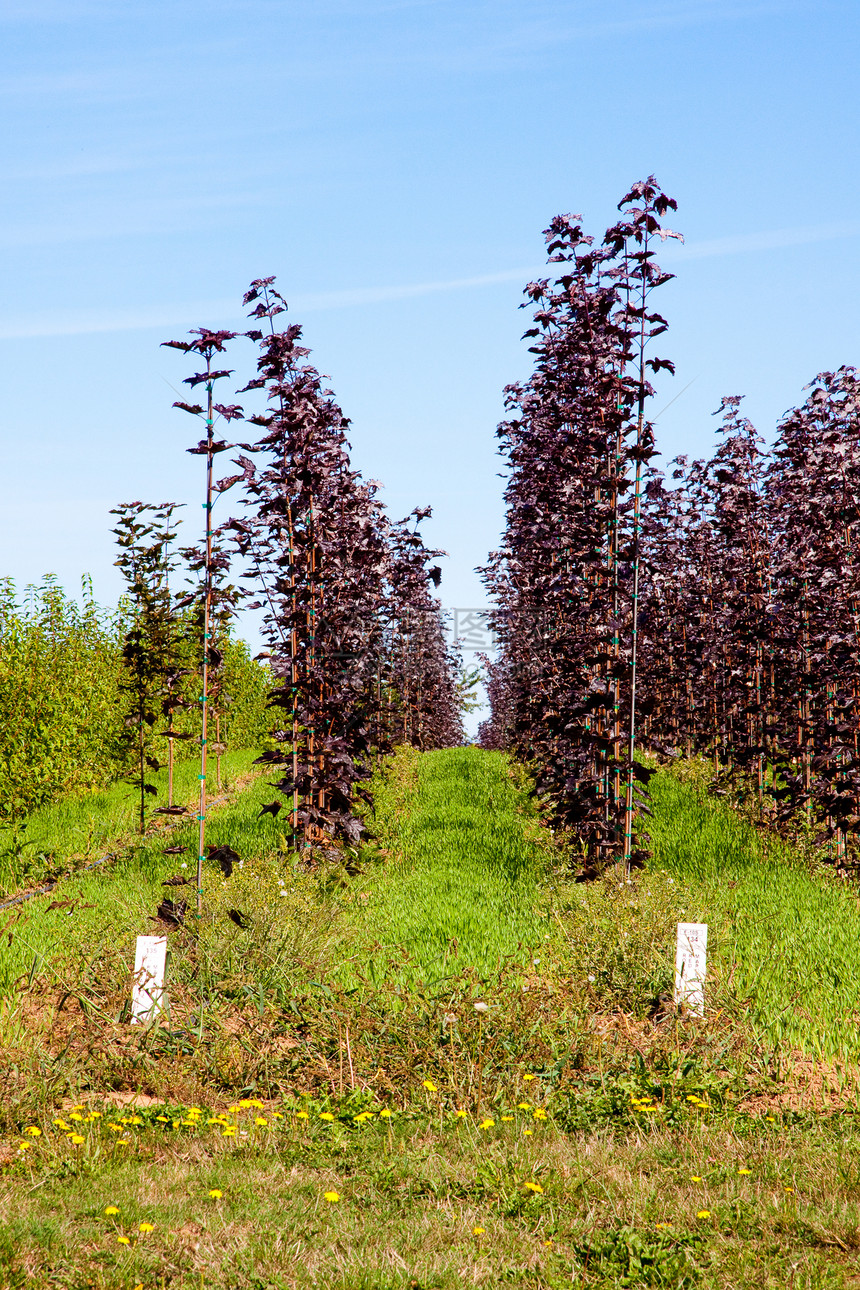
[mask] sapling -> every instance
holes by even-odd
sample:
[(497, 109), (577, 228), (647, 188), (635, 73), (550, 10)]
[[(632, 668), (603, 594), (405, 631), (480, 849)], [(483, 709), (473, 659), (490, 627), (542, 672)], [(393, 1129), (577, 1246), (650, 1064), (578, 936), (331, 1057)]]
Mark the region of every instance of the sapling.
[(228, 422), (243, 416), (240, 406), (214, 403), (214, 383), (232, 374), (226, 370), (213, 368), (213, 359), (222, 353), (236, 333), (196, 328), (191, 341), (164, 341), (166, 347), (196, 355), (204, 361), (205, 367), (184, 380), (190, 387), (205, 386), (206, 405), (176, 401), (175, 406), (204, 421), (207, 435), (187, 452), (206, 457), (203, 543), (185, 553), (192, 571), (201, 575), (199, 594), (187, 598), (187, 603), (195, 604), (199, 635), (201, 735), (200, 771), (199, 778), (196, 912), (199, 919), (202, 912), (202, 873), (205, 854), (206, 806), (206, 787), (210, 697), (209, 690), (210, 674), (219, 671), (224, 656), (214, 640), (214, 629), (220, 611), (235, 595), (234, 589), (224, 590), (219, 583), (219, 576), (230, 562), (214, 541), (213, 516), (213, 499), (242, 476), (238, 476), (216, 482), (214, 478), (214, 458), (233, 445), (215, 438), (214, 427), (218, 417)]
[(157, 794), (156, 786), (148, 781), (147, 772), (160, 770), (154, 739), (156, 714), (176, 666), (176, 642), (175, 615), (169, 580), (173, 559), (171, 544), (175, 536), (174, 503), (152, 505), (135, 502), (123, 504), (110, 513), (118, 517), (114, 532), (120, 552), (116, 562), (127, 582), (131, 617), (122, 646), (123, 672), (119, 683), (120, 697), (127, 704), (121, 740), (120, 757), (136, 767), (131, 781), (139, 793), (138, 827), (141, 833), (145, 832), (146, 798)]

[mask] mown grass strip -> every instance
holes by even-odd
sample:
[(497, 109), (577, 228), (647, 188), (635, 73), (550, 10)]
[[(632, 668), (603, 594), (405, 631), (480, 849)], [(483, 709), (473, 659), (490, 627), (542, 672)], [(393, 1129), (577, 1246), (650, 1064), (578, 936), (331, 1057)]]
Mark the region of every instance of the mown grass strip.
[[(363, 964), (373, 983), (423, 983), (428, 989), (468, 969), (487, 982), (494, 978), (505, 964), (529, 962), (532, 947), (547, 936), (548, 913), (541, 885), (547, 863), (547, 842), (525, 787), (505, 757), (468, 747), (421, 754), (402, 749), (390, 773), (376, 785), (376, 809), (369, 823), (390, 852), (388, 859), (371, 864), (364, 874), (353, 919), (355, 934), (364, 944)], [(404, 780), (412, 786), (404, 795)]]
[(537, 1120), (513, 1092), (504, 1110), (490, 1120), (417, 1106), (404, 1112), (365, 1102), (252, 1104), (248, 1099), (225, 1110), (169, 1104), (122, 1110), (92, 1098), (23, 1130), (8, 1174), (0, 1183), (0, 1284), (15, 1285), (201, 1285), (217, 1290), (311, 1287), (374, 1290), (515, 1284), (545, 1290), (576, 1284), (595, 1287), (654, 1286), (670, 1290), (792, 1285), (827, 1290), (854, 1285), (859, 1226), (857, 1122), (834, 1119), (792, 1125), (739, 1119), (733, 1130), (701, 1121), (678, 1131), (565, 1133), (551, 1114)]

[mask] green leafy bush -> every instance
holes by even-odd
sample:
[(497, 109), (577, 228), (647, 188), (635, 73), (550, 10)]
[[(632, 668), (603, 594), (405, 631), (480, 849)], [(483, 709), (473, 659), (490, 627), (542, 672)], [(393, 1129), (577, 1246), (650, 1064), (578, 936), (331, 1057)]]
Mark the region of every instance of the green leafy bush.
[[(115, 611), (96, 604), (88, 578), (83, 580), (81, 602), (67, 595), (50, 574), (38, 584), (26, 588), (20, 597), (11, 578), (0, 579), (0, 824), (13, 824), (28, 813), (63, 796), (93, 791), (115, 781), (127, 768), (122, 759), (122, 708), (118, 700), (123, 672), (122, 641), (127, 623), (127, 608), (123, 601)], [(233, 639), (225, 645), (224, 682), (227, 716), (220, 736), (233, 748), (259, 746), (267, 733), (266, 695), (270, 684), (268, 670), (253, 660), (246, 643)], [(199, 745), (190, 739), (177, 748), (177, 759), (196, 755)], [(196, 711), (176, 717), (192, 733), (197, 715)], [(187, 681), (190, 695), (195, 695), (200, 683), (193, 676)]]

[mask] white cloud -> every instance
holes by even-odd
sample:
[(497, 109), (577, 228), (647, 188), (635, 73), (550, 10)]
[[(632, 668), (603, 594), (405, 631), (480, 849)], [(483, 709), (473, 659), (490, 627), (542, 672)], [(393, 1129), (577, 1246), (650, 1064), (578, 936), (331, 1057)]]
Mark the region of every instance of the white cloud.
[(165, 197), (139, 198), (127, 207), (121, 207), (105, 217), (81, 216), (77, 223), (71, 222), (42, 224), (28, 223), (0, 229), (0, 247), (12, 248), (41, 245), (57, 245), (69, 242), (89, 241), (116, 238), (141, 237), (174, 232), (192, 227), (204, 212), (233, 209), (262, 204), (266, 199), (266, 193), (228, 193), (205, 195), (197, 193), (186, 197)]
[[(852, 238), (860, 234), (860, 221), (842, 222), (733, 235), (680, 246), (672, 245), (672, 258), (685, 259), (708, 258), (760, 251), (771, 251), (783, 248), (843, 238)], [(669, 244), (661, 258), (669, 259)]]
[[(0, 339), (22, 339), (48, 336), (77, 335), (193, 325), (243, 325), (244, 316), (237, 300), (222, 299), (122, 309), (55, 310), (48, 314), (0, 318)], [(550, 276), (555, 267), (540, 264), (451, 279), (290, 295), (290, 313), (299, 319), (306, 314), (417, 298), (438, 294), (478, 289), (515, 282), (523, 284), (537, 277)], [(846, 222), (733, 235), (684, 245), (668, 242), (661, 252), (661, 259), (679, 261), (712, 258), (756, 252), (767, 252), (819, 242), (860, 236), (859, 222)]]

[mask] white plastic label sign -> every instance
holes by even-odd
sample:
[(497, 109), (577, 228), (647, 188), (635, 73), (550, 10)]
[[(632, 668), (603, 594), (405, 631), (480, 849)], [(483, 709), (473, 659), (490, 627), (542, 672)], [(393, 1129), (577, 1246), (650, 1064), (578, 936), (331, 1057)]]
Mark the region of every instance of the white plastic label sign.
[(683, 1004), (690, 1013), (700, 1016), (704, 1016), (704, 983), (706, 974), (707, 924), (681, 923), (677, 927), (677, 936), (674, 997), (676, 1005)]
[(166, 964), (167, 938), (163, 936), (138, 936), (136, 943), (135, 966), (133, 979), (131, 1020), (132, 1024), (147, 1022), (163, 1005), (165, 968)]

